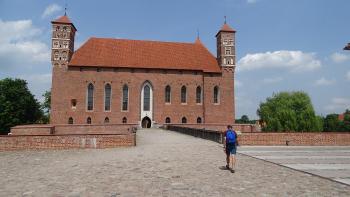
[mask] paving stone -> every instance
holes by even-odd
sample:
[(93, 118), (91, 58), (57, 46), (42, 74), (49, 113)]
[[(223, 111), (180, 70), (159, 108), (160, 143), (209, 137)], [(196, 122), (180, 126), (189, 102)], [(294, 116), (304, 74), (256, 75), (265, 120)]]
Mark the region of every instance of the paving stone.
[(225, 164), (225, 157), (221, 144), (169, 131), (157, 129), (150, 129), (137, 131), (137, 147), (106, 149), (97, 150), (93, 149), (30, 151), (0, 152), (0, 196), (21, 196), (27, 192), (26, 196), (138, 196), (266, 196), (350, 196), (350, 186), (331, 181), (242, 155), (237, 155), (237, 171), (233, 174), (223, 168)]

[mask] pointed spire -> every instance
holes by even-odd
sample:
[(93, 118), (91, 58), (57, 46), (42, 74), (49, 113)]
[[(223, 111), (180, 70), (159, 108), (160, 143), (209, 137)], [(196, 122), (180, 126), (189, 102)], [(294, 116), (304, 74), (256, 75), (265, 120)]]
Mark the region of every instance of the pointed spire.
[(66, 14), (67, 10), (67, 2), (65, 0), (65, 9), (64, 16), (68, 15)]
[(200, 38), (199, 29), (197, 27), (197, 39), (199, 39)]
[(224, 24), (226, 24), (226, 14), (224, 17)]

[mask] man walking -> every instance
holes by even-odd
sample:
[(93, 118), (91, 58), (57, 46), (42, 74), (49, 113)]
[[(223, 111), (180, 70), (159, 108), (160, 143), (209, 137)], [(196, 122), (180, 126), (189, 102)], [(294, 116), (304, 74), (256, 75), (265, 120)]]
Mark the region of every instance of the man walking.
[[(233, 173), (235, 172), (235, 165), (236, 159), (235, 157), (236, 153), (237, 137), (237, 133), (233, 130), (231, 125), (229, 125), (228, 124), (227, 129), (224, 133), (224, 141), (225, 139), (224, 146), (224, 151), (226, 154), (226, 161), (227, 163), (226, 168), (231, 170), (232, 174)], [(231, 169), (230, 168), (230, 163), (231, 165)]]

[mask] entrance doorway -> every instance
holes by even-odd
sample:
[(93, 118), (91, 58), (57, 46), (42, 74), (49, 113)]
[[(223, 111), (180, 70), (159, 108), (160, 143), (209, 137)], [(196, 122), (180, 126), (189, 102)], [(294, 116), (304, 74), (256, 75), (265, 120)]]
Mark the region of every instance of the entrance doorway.
[(143, 118), (141, 124), (143, 129), (144, 128), (151, 128), (151, 119), (146, 116), (146, 117)]

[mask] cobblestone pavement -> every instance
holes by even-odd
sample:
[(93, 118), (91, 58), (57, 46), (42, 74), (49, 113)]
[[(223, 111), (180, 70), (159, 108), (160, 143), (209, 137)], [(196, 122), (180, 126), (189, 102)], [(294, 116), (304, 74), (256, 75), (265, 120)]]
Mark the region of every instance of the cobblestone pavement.
[(95, 150), (93, 149), (49, 151), (28, 151), (0, 152), (0, 196), (127, 196), (272, 196), (350, 196), (350, 186), (314, 176), (243, 155), (238, 155), (237, 171), (233, 174), (226, 170), (222, 170), (225, 163), (222, 145), (209, 141), (169, 131), (157, 129), (139, 130), (137, 136), (138, 147)]
[(350, 146), (333, 147), (317, 146), (319, 147), (311, 146), (303, 146), (297, 147), (289, 146), (263, 147), (255, 146), (257, 147), (250, 146), (252, 147), (242, 147), (239, 152), (256, 158), (265, 160), (285, 166), (295, 169), (314, 174), (324, 177), (328, 178), (350, 185)]

